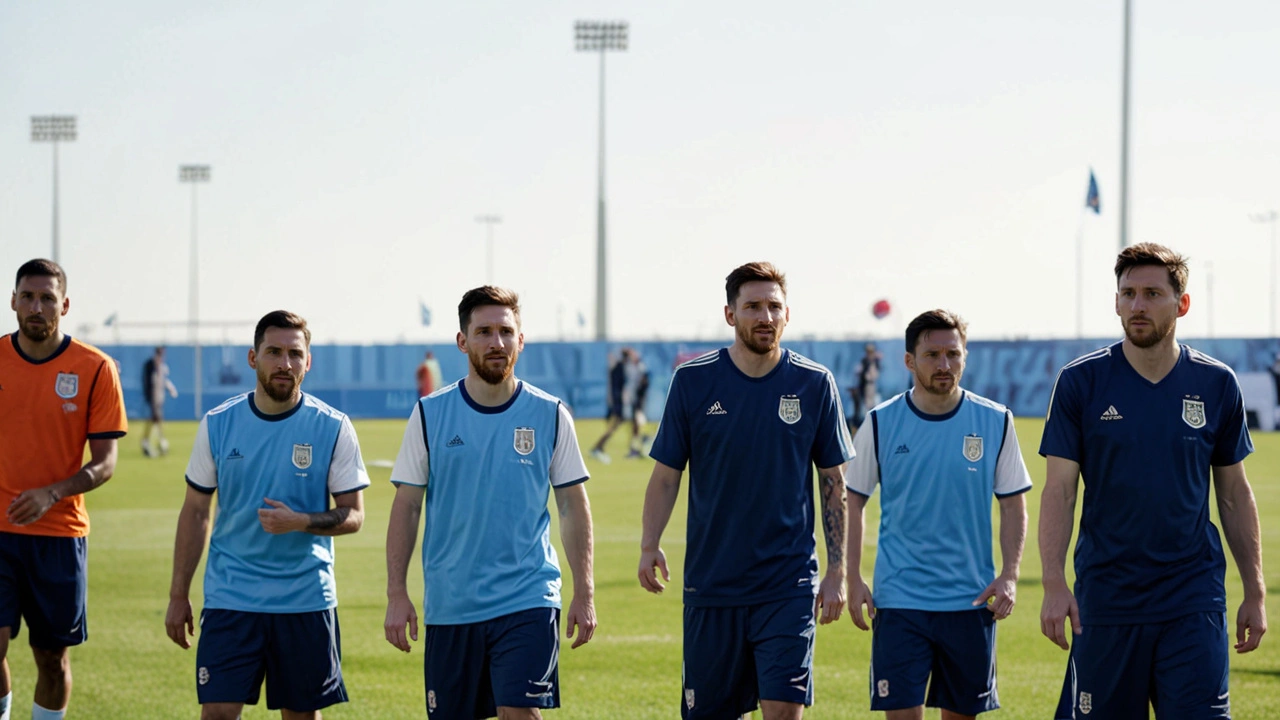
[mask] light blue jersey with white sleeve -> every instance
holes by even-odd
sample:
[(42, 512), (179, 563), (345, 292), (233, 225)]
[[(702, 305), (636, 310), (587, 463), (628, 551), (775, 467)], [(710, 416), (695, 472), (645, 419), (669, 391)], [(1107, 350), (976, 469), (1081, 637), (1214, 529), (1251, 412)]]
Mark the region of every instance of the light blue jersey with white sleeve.
[(501, 406), (487, 407), (472, 400), (461, 380), (419, 400), (408, 421), (402, 445), (391, 475), (392, 483), (426, 487), (422, 559), (425, 582), (423, 617), (425, 625), (471, 624), (538, 607), (561, 608), (561, 575), (556, 552), (550, 539), (549, 490), (583, 482), (589, 477), (576, 438), (572, 417), (559, 399), (519, 380), (512, 398)]
[(267, 508), (264, 497), (281, 502), (298, 513), (325, 512), (331, 508), (330, 497), (363, 490), (370, 482), (362, 460), (354, 428), (347, 416), (305, 392), (294, 409), (275, 415), (264, 414), (255, 407), (252, 392), (234, 397), (204, 415), (186, 472), (187, 484), (203, 493), (217, 493), (217, 505), (204, 577), (204, 608), (267, 613), (303, 613), (329, 609), (337, 606), (333, 538), (304, 532), (269, 534), (260, 523), (257, 510)]
[(848, 490), (870, 497), (879, 484), (881, 512), (872, 594), (876, 607), (936, 611), (972, 610), (972, 603), (994, 579), (992, 499), (1019, 494), (1031, 489), (1031, 481), (1020, 451), (1010, 411), (1002, 405), (964, 390), (960, 403), (952, 411), (937, 416), (922, 412), (912, 401), (910, 391), (896, 396), (873, 409), (853, 440), (856, 453), (845, 477)]

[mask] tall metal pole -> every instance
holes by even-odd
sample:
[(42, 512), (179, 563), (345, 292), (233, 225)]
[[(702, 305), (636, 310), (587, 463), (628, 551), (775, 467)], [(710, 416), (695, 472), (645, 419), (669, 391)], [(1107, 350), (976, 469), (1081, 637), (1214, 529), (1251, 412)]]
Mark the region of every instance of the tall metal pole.
[(52, 258), (55, 263), (60, 263), (59, 214), (59, 177), (58, 172), (59, 168), (58, 143), (55, 139), (52, 143), (53, 155), (53, 175), (52, 230)]
[(596, 302), (596, 340), (607, 340), (608, 330), (607, 232), (605, 190), (605, 152), (606, 144), (605, 121), (605, 53), (610, 50), (626, 51), (628, 44), (628, 23), (624, 21), (610, 22), (588, 21), (576, 21), (575, 26), (576, 50), (598, 52), (600, 56), (599, 97), (598, 169), (597, 230)]
[(1129, 135), (1130, 113), (1131, 39), (1131, 0), (1125, 0), (1124, 11), (1122, 116), (1122, 134), (1120, 188), (1120, 218), (1119, 247), (1121, 251), (1128, 246), (1128, 196), (1129, 174)]
[(191, 339), (194, 352), (194, 411), (196, 419), (200, 419), (202, 412), (202, 357), (199, 330), (199, 261), (197, 223), (198, 218), (197, 193), (197, 183), (210, 181), (211, 169), (209, 165), (181, 165), (180, 170), (180, 182), (190, 183), (192, 191), (191, 216), (189, 322)]
[(52, 261), (60, 263), (59, 202), (59, 157), (58, 146), (59, 142), (69, 142), (77, 139), (76, 116), (57, 115), (31, 116), (31, 138), (33, 142), (50, 142), (53, 146), (53, 160), (52, 243)]
[(501, 216), (490, 214), (480, 215), (475, 218), (476, 222), (486, 225), (486, 284), (493, 285), (495, 281), (494, 272), (493, 226), (502, 222)]
[(1277, 282), (1276, 273), (1277, 251), (1277, 219), (1280, 218), (1280, 213), (1275, 210), (1271, 210), (1264, 213), (1251, 215), (1250, 218), (1253, 222), (1270, 224), (1271, 228), (1270, 241), (1270, 263), (1268, 267), (1268, 275), (1270, 279), (1270, 331), (1269, 336), (1273, 339), (1277, 338)]

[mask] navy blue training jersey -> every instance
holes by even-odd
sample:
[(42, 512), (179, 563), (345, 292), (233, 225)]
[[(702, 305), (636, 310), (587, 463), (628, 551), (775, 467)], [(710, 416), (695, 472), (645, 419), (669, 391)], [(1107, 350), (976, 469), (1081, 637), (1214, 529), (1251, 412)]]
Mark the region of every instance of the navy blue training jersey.
[(1040, 453), (1079, 462), (1084, 485), (1082, 518), (1075, 552), (1076, 598), (1085, 624), (1125, 624), (1161, 622), (1194, 612), (1225, 612), (1225, 559), (1218, 529), (1209, 520), (1210, 467), (1235, 465), (1253, 451), (1239, 385), (1230, 367), (1183, 344), (1178, 362), (1158, 384), (1143, 378), (1126, 360), (1120, 342), (1076, 359), (1061, 370), (1051, 397)]
[(825, 367), (785, 349), (778, 365), (764, 377), (750, 378), (735, 367), (726, 348), (682, 364), (673, 376), (663, 418), (650, 455), (660, 463), (682, 471), (688, 465), (689, 491), (684, 592), (685, 603), (694, 606), (739, 606), (816, 593), (818, 585), (812, 467), (837, 467), (854, 456), (834, 377)]

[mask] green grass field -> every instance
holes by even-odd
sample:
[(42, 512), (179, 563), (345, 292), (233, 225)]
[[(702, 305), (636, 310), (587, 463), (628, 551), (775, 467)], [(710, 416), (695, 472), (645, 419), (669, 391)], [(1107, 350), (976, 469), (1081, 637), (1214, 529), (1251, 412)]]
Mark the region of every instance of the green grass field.
[[(183, 651), (166, 638), (164, 627), (176, 516), (185, 492), (183, 474), (195, 427), (191, 422), (170, 424), (171, 455), (150, 461), (141, 455), (135, 436), (124, 439), (115, 479), (90, 495), (90, 641), (71, 652), (75, 679), (70, 716), (80, 718), (197, 718), (194, 682), (194, 650)], [(680, 697), (681, 609), (679, 573), (683, 563), (684, 493), (663, 542), (673, 570), (673, 589), (658, 597), (642, 591), (635, 580), (643, 496), (652, 461), (624, 460), (626, 439), (620, 432), (610, 449), (615, 461), (607, 467), (588, 460), (593, 477), (588, 486), (594, 514), (596, 597), (600, 626), (591, 644), (561, 655), (562, 710), (546, 713), (555, 718), (675, 718)], [(412, 718), (425, 716), (420, 645), (407, 657), (384, 642), (382, 626), (385, 604), (384, 533), (393, 492), (387, 468), (370, 466), (373, 487), (366, 491), (366, 520), (362, 533), (337, 539), (337, 563), (346, 683), (353, 701), (324, 712), (331, 720)], [(1039, 488), (1029, 493), (1030, 526), (1017, 611), (1000, 625), (999, 648), (1001, 710), (993, 718), (1050, 718), (1061, 684), (1067, 654), (1039, 635), (1040, 571), (1036, 541)], [(816, 704), (806, 715), (812, 718), (870, 718), (867, 689), (870, 636), (857, 630), (845, 615), (838, 624), (819, 628), (816, 663)], [(1247, 464), (1260, 507), (1269, 592), (1268, 609), (1274, 628), (1280, 621), (1280, 434), (1257, 434), (1257, 452)], [(1280, 718), (1280, 633), (1273, 633), (1254, 654), (1233, 657), (1231, 684), (1234, 716), (1238, 720)], [(394, 459), (403, 430), (403, 421), (367, 421), (356, 423), (366, 462)], [(34, 671), (23, 637), (10, 648), (16, 717), (22, 717), (30, 701)], [(1042, 424), (1037, 420), (1019, 420), (1019, 437), (1038, 486), (1045, 464), (1035, 453)], [(1242, 596), (1234, 564), (1228, 572), (1229, 622)], [(578, 428), (583, 447), (589, 447), (603, 427), (599, 421), (583, 421)], [(421, 576), (410, 570), (411, 595), (421, 601)], [(262, 705), (246, 709), (245, 719), (271, 717)], [(875, 552), (870, 548), (864, 559), (866, 577), (870, 577)], [(874, 499), (869, 506), (868, 527), (875, 529), (877, 508)], [(198, 612), (201, 568), (192, 594)]]

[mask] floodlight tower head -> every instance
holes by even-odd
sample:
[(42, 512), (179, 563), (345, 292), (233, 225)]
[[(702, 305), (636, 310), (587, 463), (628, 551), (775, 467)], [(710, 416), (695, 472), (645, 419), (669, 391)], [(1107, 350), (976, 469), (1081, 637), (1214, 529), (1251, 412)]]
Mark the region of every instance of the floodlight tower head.
[(628, 42), (628, 21), (575, 21), (575, 31), (576, 51), (603, 51), (613, 50), (626, 51)]
[(211, 169), (210, 165), (180, 165), (180, 182), (206, 182), (210, 181)]
[(47, 116), (31, 116), (31, 138), (33, 142), (63, 142), (76, 140), (77, 133), (76, 116), (70, 115), (51, 115)]

